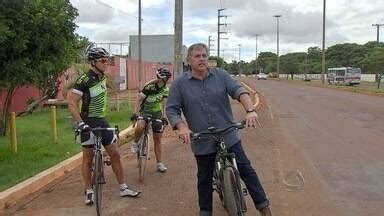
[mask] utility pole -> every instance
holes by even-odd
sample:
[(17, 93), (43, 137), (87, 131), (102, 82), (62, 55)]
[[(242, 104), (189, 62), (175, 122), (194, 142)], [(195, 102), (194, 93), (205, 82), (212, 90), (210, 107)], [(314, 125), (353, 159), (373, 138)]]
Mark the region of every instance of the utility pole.
[[(175, 0), (175, 22), (174, 20), (175, 26), (175, 51), (174, 49), (175, 56), (175, 67), (174, 72), (175, 70), (176, 74), (181, 74), (183, 71), (183, 55), (182, 51), (183, 39), (183, 0)], [(174, 76), (172, 77), (175, 77), (175, 73)]]
[(214, 50), (211, 48), (213, 45), (211, 42), (215, 41), (212, 39), (211, 40), (212, 36), (209, 36), (208, 39), (208, 56), (212, 56), (209, 54), (211, 54), (211, 50)]
[(377, 43), (381, 42), (380, 41), (380, 26), (384, 26), (384, 24), (372, 24), (372, 26), (376, 26), (377, 28)]
[(239, 63), (238, 61), (239, 68), (239, 74), (241, 74), (241, 64), (240, 66), (241, 62), (241, 44), (238, 44), (239, 50)]
[(222, 25), (228, 25), (225, 23), (221, 23), (221, 17), (227, 17), (227, 15), (221, 15), (221, 11), (225, 10), (224, 8), (220, 8), (219, 10), (218, 8), (218, 22), (217, 39), (217, 56), (219, 59), (220, 55), (220, 40), (223, 39), (228, 39), (226, 38), (220, 38), (220, 34), (225, 34), (228, 32), (224, 31), (221, 31), (220, 28)]
[(275, 19), (276, 17), (277, 23), (277, 73), (279, 77), (279, 18), (283, 16), (281, 15), (274, 15)]
[(323, 86), (325, 83), (325, 34), (326, 28), (325, 30), (326, 22), (326, 0), (323, 0), (323, 23), (322, 40), (322, 68), (321, 79)]
[(260, 34), (255, 34), (256, 40), (256, 44), (255, 59), (255, 70), (257, 74), (257, 62), (258, 48), (258, 36), (260, 36)]
[(139, 0), (138, 9), (139, 16), (138, 19), (138, 69), (139, 77), (138, 75), (139, 81), (139, 92), (141, 92), (142, 86), (142, 43), (141, 38), (142, 40), (141, 23), (141, 0)]

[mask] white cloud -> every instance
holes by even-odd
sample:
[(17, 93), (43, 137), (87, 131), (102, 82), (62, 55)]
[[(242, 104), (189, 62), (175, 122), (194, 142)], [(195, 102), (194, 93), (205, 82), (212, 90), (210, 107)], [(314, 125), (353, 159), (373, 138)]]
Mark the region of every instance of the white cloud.
[[(222, 7), (227, 8), (221, 13), (229, 15), (227, 19), (229, 34), (221, 37), (229, 37), (229, 40), (222, 40), (221, 46), (226, 58), (237, 59), (237, 44), (242, 43), (242, 58), (247, 61), (255, 57), (255, 44), (254, 33), (262, 34), (259, 38), (259, 51), (269, 51), (276, 52), (276, 19), (272, 15), (277, 14), (284, 15), (280, 20), (280, 53), (299, 51), (304, 51), (311, 46), (321, 46), (322, 34), (322, 1), (304, 0), (300, 1), (294, 0), (184, 0), (184, 16), (183, 21), (184, 43), (188, 45), (195, 42), (207, 42), (209, 35), (213, 36), (215, 41), (217, 36), (217, 8)], [(74, 6), (78, 8), (80, 16), (77, 20), (79, 27), (78, 31), (96, 41), (123, 41), (131, 34), (137, 34), (137, 19), (138, 9), (137, 0), (71, 0)], [(376, 39), (376, 29), (372, 27), (372, 23), (384, 23), (384, 17), (382, 10), (384, 6), (384, 0), (339, 0), (337, 1), (327, 1), (326, 46), (348, 42), (365, 43)], [(174, 0), (142, 0), (143, 34), (173, 34), (174, 10)], [(216, 41), (213, 46), (216, 50)]]

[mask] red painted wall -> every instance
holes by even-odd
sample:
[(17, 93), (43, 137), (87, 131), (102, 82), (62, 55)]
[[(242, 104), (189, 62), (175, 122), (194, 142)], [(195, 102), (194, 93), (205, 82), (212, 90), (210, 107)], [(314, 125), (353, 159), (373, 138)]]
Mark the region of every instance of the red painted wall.
[[(10, 108), (10, 112), (20, 112), (25, 111), (28, 105), (27, 102), (29, 98), (39, 99), (39, 93), (38, 89), (32, 86), (24, 86), (26, 87), (21, 87), (17, 89), (14, 93), (13, 99), (12, 99)], [(6, 93), (5, 91), (1, 91), (0, 94), (0, 113), (2, 113), (4, 104), (5, 103)]]
[[(39, 93), (38, 89), (32, 86), (27, 86), (18, 88), (14, 94), (10, 110), (12, 112), (21, 112), (26, 110), (27, 106), (27, 100), (32, 97), (32, 98), (37, 99), (39, 98)], [(138, 61), (136, 60), (126, 59), (126, 69), (127, 89), (131, 90), (138, 89), (139, 85), (138, 70)], [(156, 69), (162, 67), (169, 69), (174, 74), (173, 65), (166, 65), (150, 62), (142, 62), (143, 70), (142, 83), (143, 85), (148, 81), (155, 78), (156, 74)], [(65, 97), (63, 93), (63, 90), (66, 85), (76, 79), (77, 75), (73, 71), (71, 68), (66, 71), (63, 74), (60, 78), (61, 83), (60, 83), (58, 96), (57, 97), (58, 100), (65, 100)], [(120, 77), (120, 57), (116, 56), (112, 59), (114, 59), (114, 63), (110, 65), (106, 73), (110, 74), (114, 77)], [(0, 91), (0, 112), (2, 112), (4, 101), (5, 101), (6, 93), (5, 91)], [(169, 82), (172, 82), (173, 78), (171, 78)]]

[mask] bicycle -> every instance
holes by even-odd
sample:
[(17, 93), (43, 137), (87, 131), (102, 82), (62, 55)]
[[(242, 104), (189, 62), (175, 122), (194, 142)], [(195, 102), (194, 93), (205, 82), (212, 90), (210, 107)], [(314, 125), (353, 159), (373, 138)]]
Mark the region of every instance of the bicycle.
[[(89, 131), (93, 133), (95, 138), (94, 153), (92, 164), (92, 169), (91, 167), (92, 175), (91, 179), (92, 181), (92, 187), (94, 191), (95, 197), (94, 197), (96, 205), (96, 211), (98, 216), (100, 216), (102, 211), (102, 185), (106, 183), (104, 173), (104, 164), (110, 165), (108, 161), (104, 161), (102, 152), (101, 133), (103, 131), (112, 131), (116, 134), (118, 139), (119, 130), (117, 125), (116, 127), (106, 128), (97, 127), (95, 128), (91, 128)], [(77, 129), (75, 132), (76, 134), (75, 139), (81, 132), (81, 131)]]
[(227, 148), (225, 144), (223, 136), (228, 132), (233, 130), (245, 128), (245, 121), (240, 123), (236, 123), (220, 129), (213, 127), (208, 128), (208, 131), (198, 132), (191, 135), (192, 140), (200, 139), (206, 136), (212, 137), (215, 143), (217, 148), (217, 152), (215, 160), (215, 165), (213, 177), (213, 190), (217, 192), (221, 201), (223, 205), (231, 216), (242, 216), (247, 210), (246, 204), (244, 196), (247, 195), (247, 189), (243, 187), (241, 182), (239, 173), (236, 162), (235, 155), (234, 153), (228, 152)]
[[(152, 121), (159, 121), (163, 123), (163, 125), (167, 125), (167, 123), (165, 119), (152, 119), (152, 115), (148, 114), (144, 114), (146, 115), (136, 117), (135, 121), (140, 120), (144, 120), (145, 122), (143, 133), (139, 140), (138, 145), (137, 159), (138, 163), (139, 173), (139, 181), (142, 183), (144, 180), (146, 169), (147, 161), (150, 160), (150, 146), (148, 142), (149, 136), (150, 131), (149, 130), (152, 123)], [(134, 126), (137, 123), (135, 122)]]

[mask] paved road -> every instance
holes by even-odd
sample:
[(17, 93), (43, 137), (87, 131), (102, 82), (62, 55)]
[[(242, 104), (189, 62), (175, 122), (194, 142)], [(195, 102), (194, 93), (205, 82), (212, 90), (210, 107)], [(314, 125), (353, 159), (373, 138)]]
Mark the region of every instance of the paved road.
[[(243, 81), (263, 94), (262, 103), (258, 111), (263, 128), (259, 129), (247, 129), (242, 131), (243, 143), (249, 158), (256, 169), (270, 198), (274, 215), (283, 216), (320, 215), (377, 215), (384, 210), (384, 174), (384, 151), (382, 147), (384, 127), (384, 98), (373, 97), (332, 90), (294, 85), (270, 80), (257, 81), (248, 79)], [(123, 199), (118, 196), (117, 185), (110, 168), (107, 169), (107, 184), (105, 188), (105, 215), (152, 215), (156, 216), (179, 215), (198, 215), (196, 188), (196, 165), (189, 147), (180, 143), (174, 136), (173, 132), (167, 131), (164, 141), (164, 160), (170, 168), (166, 174), (156, 173), (154, 159), (149, 162), (149, 170), (145, 184), (138, 184), (136, 162), (129, 152), (129, 144), (122, 147), (123, 160), (128, 184), (141, 189), (143, 193), (139, 199)], [(64, 179), (51, 185), (32, 197), (25, 200), (15, 207), (5, 212), (9, 215), (95, 215), (94, 208), (84, 207), (80, 171), (76, 170)], [(238, 103), (232, 102), (235, 117), (240, 120), (244, 117), (244, 111)], [(215, 194), (215, 215), (226, 215)], [(251, 201), (247, 196), (248, 211), (247, 215), (257, 215)], [(304, 178), (304, 182), (300, 181), (299, 172)]]
[(301, 152), (305, 160), (303, 162), (312, 166), (331, 201), (339, 211), (341, 215), (355, 216), (366, 215), (381, 215), (384, 210), (384, 103), (384, 97), (378, 97), (320, 88), (295, 85), (278, 81), (269, 80), (263, 81), (248, 82), (252, 87), (256, 82), (256, 89), (268, 99), (273, 111), (272, 117), (280, 124), (279, 129), (289, 144), (293, 146), (294, 152)]

